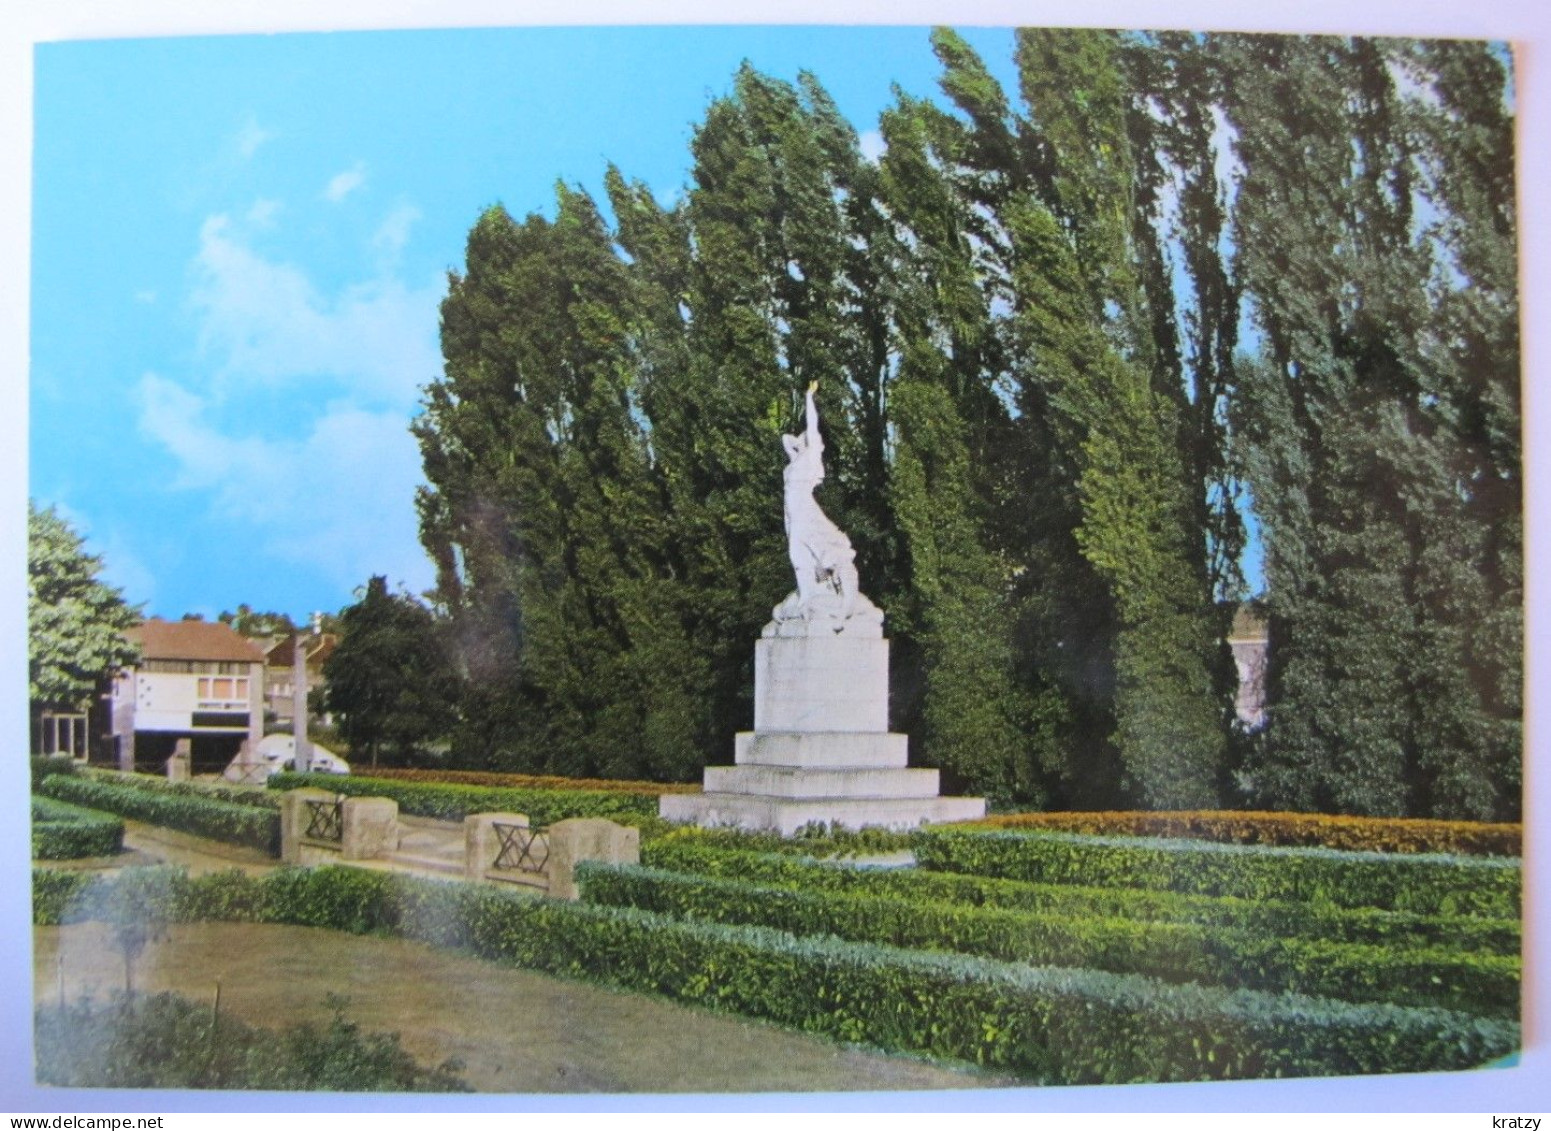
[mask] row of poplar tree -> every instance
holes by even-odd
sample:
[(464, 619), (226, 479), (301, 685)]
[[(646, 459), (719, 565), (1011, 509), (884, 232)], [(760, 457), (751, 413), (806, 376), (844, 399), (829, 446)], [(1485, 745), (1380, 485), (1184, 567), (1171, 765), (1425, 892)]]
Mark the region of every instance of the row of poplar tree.
[[(1520, 399), (1510, 70), (1502, 48), (1467, 42), (1020, 30), (1014, 97), (959, 35), (936, 31), (942, 100), (897, 96), (876, 126), (886, 146), (874, 160), (814, 77), (787, 84), (745, 67), (695, 130), (688, 190), (670, 207), (610, 166), (607, 215), (584, 191), (559, 185), (553, 218), (491, 210), (477, 220), (441, 311), (445, 367), (415, 424), (429, 485), (418, 498), (423, 541), (438, 570), (434, 600), (460, 670), (452, 755), (459, 763), (581, 775), (692, 779), (752, 723), (752, 641), (792, 583), (781, 520), (782, 434), (800, 427), (800, 390), (817, 380), (828, 473), (819, 501), (855, 543), (863, 590), (885, 610), (892, 653), (892, 724), (910, 735), (913, 763), (942, 767), (948, 787), (1039, 808), (1266, 806), (1355, 813), (1502, 819), (1519, 813), (1521, 749)], [(1223, 640), (1246, 585), (1240, 571), (1250, 514), (1264, 551), (1268, 724), (1247, 734), (1233, 720), (1234, 665)]]

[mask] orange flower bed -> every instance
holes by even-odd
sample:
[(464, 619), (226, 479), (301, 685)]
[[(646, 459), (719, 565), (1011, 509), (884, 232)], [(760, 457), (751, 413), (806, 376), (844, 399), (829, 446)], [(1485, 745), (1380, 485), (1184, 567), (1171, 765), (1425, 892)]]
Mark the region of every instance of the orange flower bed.
[(702, 787), (693, 784), (601, 779), (580, 779), (556, 776), (492, 772), (390, 768), (369, 769), (359, 768), (355, 771), (364, 776), (410, 782), (452, 784), (506, 788), (551, 789), (570, 789), (613, 792), (653, 796), (666, 793), (699, 793)]
[(1068, 812), (1009, 814), (990, 817), (965, 827), (1043, 830), (1105, 835), (1193, 838), (1227, 843), (1314, 847), (1404, 853), (1450, 852), (1471, 855), (1521, 855), (1522, 824), (1343, 816), (1282, 812), (1202, 811), (1167, 812), (1128, 812)]

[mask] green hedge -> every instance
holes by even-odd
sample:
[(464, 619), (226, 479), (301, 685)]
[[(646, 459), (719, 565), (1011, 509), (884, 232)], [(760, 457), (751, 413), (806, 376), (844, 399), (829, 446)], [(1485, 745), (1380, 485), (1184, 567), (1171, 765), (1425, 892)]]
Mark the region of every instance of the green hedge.
[(124, 822), (116, 817), (42, 796), (33, 796), (31, 806), (31, 850), (33, 859), (70, 859), (113, 855), (121, 851), (124, 832)]
[(99, 768), (83, 768), (79, 773), (90, 780), (163, 794), (194, 797), (234, 804), (279, 811), (281, 796), (261, 788), (235, 786), (219, 783), (193, 780), (173, 781), (162, 777), (139, 773), (129, 773)]
[(228, 911), (263, 920), (396, 934), (528, 968), (664, 995), (850, 1041), (1010, 1069), (1045, 1083), (1109, 1083), (1449, 1070), (1479, 1066), (1519, 1048), (1518, 1024), (1446, 1010), (1344, 1002), (1161, 982), (1099, 971), (1028, 967), (957, 955), (928, 954), (822, 938), (801, 938), (765, 928), (684, 922), (652, 913), (538, 899), (488, 885), (441, 883), (335, 866), (252, 877), (233, 872), (191, 879), (180, 873), (93, 881), (61, 915), (77, 918), (114, 883), (142, 883), (145, 915), (172, 918), (218, 917)]
[(586, 902), (629, 907), (706, 921), (761, 925), (801, 935), (826, 934), (854, 941), (969, 954), (1036, 965), (1081, 967), (1144, 975), (1175, 983), (1190, 982), (1368, 1001), (1438, 1006), (1513, 1017), (1519, 1013), (1520, 963), (1516, 957), (1339, 944), (1307, 939), (1284, 939), (1181, 923), (1141, 923), (1115, 919), (1074, 919), (948, 903), (799, 890), (636, 867), (624, 868), (588, 863), (578, 872)]
[(56, 775), (66, 775), (75, 773), (78, 767), (76, 761), (68, 755), (55, 755), (51, 756), (31, 756), (30, 762), (31, 787), (34, 791), (45, 778)]
[(47, 796), (188, 833), (257, 849), (275, 856), (279, 854), (280, 815), (277, 810), (115, 784), (76, 775), (49, 777), (39, 788), (39, 792)]
[(912, 868), (889, 869), (846, 867), (788, 856), (721, 850), (705, 846), (698, 838), (673, 835), (642, 845), (642, 863), (662, 869), (786, 886), (816, 892), (841, 892), (875, 897), (992, 907), (1059, 917), (1190, 924), (1251, 932), (1262, 936), (1321, 939), (1331, 942), (1413, 948), (1436, 946), (1511, 955), (1522, 952), (1521, 925), (1517, 919), (1491, 919), (1461, 916), (1428, 916), (1369, 908), (1339, 908), (1288, 901), (1261, 901), (1126, 888), (1100, 888), (1026, 882)]
[(101, 878), (89, 872), (35, 867), (32, 874), (32, 904), (33, 924), (43, 926), (57, 926), (64, 922), (86, 917), (76, 915), (76, 909), (82, 907), (90, 892), (101, 888)]
[(931, 869), (1037, 882), (1153, 889), (1253, 899), (1291, 900), (1343, 907), (1373, 907), (1427, 914), (1457, 914), (1504, 918), (1520, 918), (1521, 869), (1517, 860), (1435, 854), (1401, 855), (1315, 849), (1228, 845), (1200, 841), (1101, 837), (1068, 834), (949, 831), (917, 832), (913, 846), (918, 864)]
[(272, 776), (268, 783), (270, 790), (284, 790), (307, 787), (354, 796), (388, 797), (398, 802), (401, 813), (458, 822), (471, 814), (485, 812), (518, 812), (527, 815), (534, 825), (547, 825), (567, 818), (598, 817), (638, 823), (641, 818), (656, 819), (657, 798), (604, 791), (520, 789), (396, 781), (351, 775), (280, 773)]

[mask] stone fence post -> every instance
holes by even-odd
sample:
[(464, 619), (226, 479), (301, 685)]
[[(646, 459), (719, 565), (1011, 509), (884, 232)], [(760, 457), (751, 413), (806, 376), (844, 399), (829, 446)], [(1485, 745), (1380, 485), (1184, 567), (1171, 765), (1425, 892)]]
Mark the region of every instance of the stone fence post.
[(398, 819), (398, 803), (390, 798), (359, 796), (344, 797), (342, 808), (343, 823), (341, 843), (341, 854), (344, 860), (364, 860), (383, 856), (396, 851), (401, 843)]
[(526, 815), (518, 813), (489, 812), (469, 815), (464, 820), (465, 844), (465, 878), (471, 881), (481, 881), (486, 879), (501, 851), (500, 837), (495, 826), (529, 828), (530, 822)]
[(590, 818), (575, 818), (558, 822), (549, 827), (549, 896), (575, 901), (580, 896), (575, 881), (575, 866), (585, 860), (622, 864), (639, 864), (639, 829), (620, 825), (606, 819)]
[(185, 738), (177, 740), (173, 753), (167, 761), (166, 770), (168, 780), (173, 782), (190, 780), (191, 774), (191, 741)]

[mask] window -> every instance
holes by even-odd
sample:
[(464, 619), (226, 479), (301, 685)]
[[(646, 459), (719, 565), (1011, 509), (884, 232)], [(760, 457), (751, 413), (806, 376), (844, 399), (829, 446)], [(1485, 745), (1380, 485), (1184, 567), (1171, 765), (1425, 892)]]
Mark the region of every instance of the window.
[(249, 680), (244, 677), (201, 677), (198, 681), (198, 705), (200, 709), (244, 709), (248, 706)]

